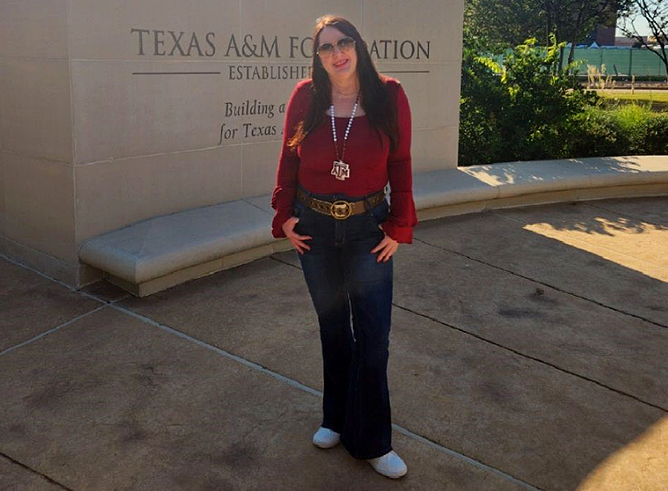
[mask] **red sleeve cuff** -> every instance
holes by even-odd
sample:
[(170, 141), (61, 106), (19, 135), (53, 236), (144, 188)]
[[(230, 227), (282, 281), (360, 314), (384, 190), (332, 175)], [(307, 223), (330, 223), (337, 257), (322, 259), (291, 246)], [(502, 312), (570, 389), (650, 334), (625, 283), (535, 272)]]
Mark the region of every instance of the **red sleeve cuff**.
[(272, 224), (272, 236), (275, 238), (285, 238), (286, 236), (283, 231), (282, 226), (288, 218), (292, 216), (292, 209), (282, 209), (277, 211), (273, 219)]
[(413, 227), (407, 226), (402, 227), (395, 224), (389, 218), (380, 225), (384, 232), (390, 237), (400, 243), (412, 244), (413, 232)]

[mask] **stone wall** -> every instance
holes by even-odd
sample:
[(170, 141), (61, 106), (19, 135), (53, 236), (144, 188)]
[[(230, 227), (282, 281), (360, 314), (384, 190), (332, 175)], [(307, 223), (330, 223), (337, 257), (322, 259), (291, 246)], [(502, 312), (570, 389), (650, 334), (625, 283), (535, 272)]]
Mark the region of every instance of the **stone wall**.
[[(311, 36), (316, 18), (330, 10), (332, 4), (319, 1), (202, 0), (197, 2), (94, 0), (10, 0), (0, 6), (1, 43), (0, 130), (1, 165), (0, 234), (4, 239), (1, 252), (53, 274), (57, 263), (60, 278), (73, 284), (82, 282), (77, 256), (77, 247), (88, 238), (151, 217), (216, 203), (267, 194), (273, 187), (287, 97), (298, 80), (308, 76)], [(341, 1), (333, 12), (351, 19), (371, 48), (378, 69), (401, 80), (411, 103), (414, 124), (413, 153), (415, 171), (456, 167), (463, 0), (402, 2), (395, 0)], [(52, 261), (51, 270), (39, 263)]]

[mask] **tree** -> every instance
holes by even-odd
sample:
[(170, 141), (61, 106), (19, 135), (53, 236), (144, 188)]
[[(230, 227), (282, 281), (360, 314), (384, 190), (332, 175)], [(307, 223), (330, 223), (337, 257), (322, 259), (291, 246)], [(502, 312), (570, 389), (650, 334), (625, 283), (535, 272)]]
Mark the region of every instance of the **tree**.
[(574, 52), (577, 42), (581, 40), (599, 24), (608, 25), (615, 25), (618, 11), (627, 8), (632, 0), (539, 0), (542, 9), (545, 13), (547, 31), (555, 33), (558, 41), (566, 41), (570, 43), (570, 48), (567, 63), (572, 64), (574, 57)]
[(594, 28), (598, 24), (610, 25), (615, 23), (618, 11), (625, 9), (634, 0), (541, 0), (545, 9), (553, 11), (554, 15), (558, 22), (565, 23), (566, 27), (570, 24), (570, 38), (563, 38), (571, 43), (568, 59), (568, 64), (573, 63), (575, 45), (580, 39)]
[[(619, 28), (625, 36), (636, 39), (643, 46), (649, 49), (659, 57), (665, 65), (668, 77), (668, 55), (667, 51), (668, 35), (668, 0), (633, 0), (629, 6), (622, 13), (622, 22)], [(645, 37), (639, 34), (634, 21), (639, 17), (643, 17), (647, 21), (653, 38), (655, 39), (659, 49), (654, 49)]]
[(573, 60), (575, 45), (595, 28), (597, 23), (614, 26), (618, 10), (625, 8), (634, 0), (467, 0), (465, 10), (465, 26), (471, 34), (478, 36), (482, 35), (493, 43), (507, 46), (515, 46), (522, 43), (526, 38), (533, 37), (540, 39), (544, 45), (550, 45), (550, 36), (554, 34), (558, 42), (571, 42), (571, 48), (568, 58), (569, 65)]
[(493, 45), (504, 47), (512, 47), (520, 44), (529, 37), (535, 37), (549, 43), (549, 32), (545, 32), (543, 14), (540, 7), (539, 2), (528, 0), (465, 0), (464, 25), (465, 34), (478, 38), (484, 38), (487, 42), (489, 48)]
[[(574, 23), (571, 36), (571, 48), (568, 54), (568, 64), (572, 63), (575, 52), (575, 45), (580, 37), (593, 29), (596, 24), (610, 25), (614, 25), (617, 19), (617, 14), (620, 10), (624, 10), (634, 0), (574, 0), (568, 1), (556, 0), (559, 3), (563, 4), (566, 12), (571, 12)], [(555, 0), (545, 0), (554, 2)]]

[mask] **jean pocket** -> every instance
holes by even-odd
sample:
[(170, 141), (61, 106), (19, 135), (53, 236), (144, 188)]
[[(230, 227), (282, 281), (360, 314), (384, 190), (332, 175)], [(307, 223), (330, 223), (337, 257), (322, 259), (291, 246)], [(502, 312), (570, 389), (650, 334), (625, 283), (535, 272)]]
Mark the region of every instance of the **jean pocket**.
[(303, 234), (305, 230), (305, 226), (311, 212), (304, 203), (300, 201), (295, 199), (293, 206), (293, 216), (300, 218), (296, 224), (294, 229), (293, 229), (296, 233)]
[(293, 216), (300, 217), (300, 218), (304, 215), (305, 206), (302, 202), (296, 199), (295, 199), (293, 203)]
[(387, 220), (389, 213), (389, 205), (386, 199), (385, 200), (371, 210), (370, 209), (369, 215), (378, 227)]

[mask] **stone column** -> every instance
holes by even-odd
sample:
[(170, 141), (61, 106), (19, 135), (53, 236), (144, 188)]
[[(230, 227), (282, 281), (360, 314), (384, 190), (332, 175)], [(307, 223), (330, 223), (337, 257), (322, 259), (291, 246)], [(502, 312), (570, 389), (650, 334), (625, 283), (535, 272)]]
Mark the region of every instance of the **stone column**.
[(53, 277), (71, 284), (75, 282), (78, 268), (75, 233), (74, 147), (73, 143), (70, 64), (68, 50), (67, 5), (66, 0), (2, 0), (0, 6), (0, 253), (40, 270)]

